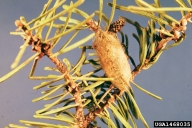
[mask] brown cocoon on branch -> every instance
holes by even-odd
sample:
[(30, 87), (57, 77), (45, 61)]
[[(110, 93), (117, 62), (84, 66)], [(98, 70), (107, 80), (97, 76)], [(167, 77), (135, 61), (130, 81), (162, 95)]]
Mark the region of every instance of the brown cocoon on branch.
[(107, 77), (115, 79), (112, 82), (113, 85), (122, 91), (124, 91), (131, 88), (129, 82), (131, 78), (131, 69), (129, 64), (127, 60), (127, 57), (119, 40), (118, 39), (116, 34), (108, 31), (104, 31), (99, 28), (95, 31), (95, 38), (93, 43), (93, 47), (95, 50), (100, 60), (100, 63), (102, 68), (106, 74)]

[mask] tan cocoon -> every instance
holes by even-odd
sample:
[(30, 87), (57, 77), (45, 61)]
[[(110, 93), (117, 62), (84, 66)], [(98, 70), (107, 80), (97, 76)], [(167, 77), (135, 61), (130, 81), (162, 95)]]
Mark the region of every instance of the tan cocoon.
[(101, 30), (99, 27), (97, 31), (95, 31), (95, 38), (93, 43), (93, 47), (95, 50), (100, 60), (101, 67), (102, 67), (107, 76), (107, 77), (115, 79), (112, 82), (113, 85), (122, 91), (124, 91), (131, 88), (129, 82), (131, 78), (131, 69), (127, 59), (127, 57), (120, 42), (117, 37), (115, 33), (113, 33)]

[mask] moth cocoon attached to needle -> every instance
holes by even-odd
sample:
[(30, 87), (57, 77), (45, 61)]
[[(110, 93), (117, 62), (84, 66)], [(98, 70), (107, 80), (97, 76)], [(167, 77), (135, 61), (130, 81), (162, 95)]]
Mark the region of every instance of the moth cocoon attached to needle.
[(122, 46), (116, 34), (117, 33), (115, 33), (108, 31), (104, 31), (98, 27), (97, 31), (96, 29), (95, 32), (95, 37), (92, 46), (100, 60), (100, 64), (105, 73), (107, 77), (115, 79), (112, 82), (113, 85), (117, 88), (122, 91), (126, 91), (126, 90), (131, 88), (130, 84), (129, 83), (132, 76), (131, 71), (131, 69), (127, 59), (127, 55), (126, 55)]

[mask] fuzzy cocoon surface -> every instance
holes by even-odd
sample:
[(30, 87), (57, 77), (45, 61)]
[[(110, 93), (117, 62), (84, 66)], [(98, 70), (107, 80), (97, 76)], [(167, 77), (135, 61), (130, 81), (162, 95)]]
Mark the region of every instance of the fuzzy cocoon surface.
[(124, 91), (131, 88), (129, 82), (131, 78), (131, 69), (127, 59), (127, 56), (124, 51), (122, 46), (115, 33), (104, 31), (99, 28), (96, 32), (95, 30), (95, 38), (93, 43), (93, 47), (95, 50), (100, 60), (101, 67), (102, 67), (107, 76), (107, 77), (115, 79), (111, 82), (114, 86), (122, 91)]

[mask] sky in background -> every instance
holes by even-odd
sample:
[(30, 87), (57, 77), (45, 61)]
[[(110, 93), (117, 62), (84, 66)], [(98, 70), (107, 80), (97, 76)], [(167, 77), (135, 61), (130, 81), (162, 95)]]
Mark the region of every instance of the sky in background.
[[(186, 33), (187, 37), (182, 44), (177, 47), (172, 48), (162, 54), (158, 62), (149, 69), (141, 72), (135, 79), (136, 83), (149, 91), (162, 97), (162, 102), (149, 96), (134, 87), (133, 87), (137, 103), (143, 115), (150, 127), (153, 127), (153, 121), (183, 121), (192, 120), (192, 46), (192, 28), (191, 24), (188, 24)], [(49, 101), (41, 101), (36, 103), (32, 103), (32, 99), (41, 96), (41, 90), (33, 90), (34, 86), (38, 85), (41, 81), (28, 80), (28, 77), (32, 63), (32, 62), (16, 74), (4, 82), (0, 84), (0, 127), (4, 127), (10, 123), (14, 123), (19, 124), (19, 119), (34, 120), (33, 116), (36, 110), (41, 109), (45, 103), (49, 103)], [(23, 15), (29, 21), (38, 16), (47, 0), (9, 0), (5, 1), (0, 1), (0, 77), (11, 71), (10, 67), (16, 56), (23, 41), (20, 36), (15, 36), (8, 34), (12, 31), (15, 31), (14, 21)], [(132, 57), (135, 58), (137, 65), (139, 61), (138, 57), (139, 49), (137, 42), (131, 35), (131, 34), (136, 32), (135, 28), (127, 23), (123, 29), (124, 33), (128, 34), (130, 43), (129, 52)], [(143, 26), (147, 26), (147, 19), (130, 13), (116, 10), (114, 20), (118, 19), (119, 16), (124, 16), (129, 18), (134, 21), (138, 21)], [(99, 9), (99, 0), (85, 0), (84, 4), (78, 7), (89, 14)], [(36, 75), (45, 75), (48, 73), (42, 70), (43, 67), (48, 66), (54, 66), (48, 59), (46, 56), (39, 61)], [(66, 57), (74, 64), (79, 56), (80, 50), (74, 52), (72, 51), (67, 53), (60, 58)], [(117, 3), (126, 6), (131, 5), (135, 5), (134, 0), (117, 0)], [(31, 52), (31, 47), (28, 47), (21, 61), (22, 62), (35, 53)], [(71, 43), (74, 43), (92, 32), (88, 31), (79, 34)], [(111, 8), (105, 4), (111, 0), (104, 0), (104, 12), (108, 17), (110, 14)], [(172, 1), (168, 1), (160, 0), (163, 6), (178, 6)], [(178, 20), (181, 19), (180, 11), (176, 13), (168, 13)], [(57, 50), (62, 46), (62, 42), (67, 41), (68, 37), (67, 36), (62, 39), (61, 44), (52, 51)], [(139, 128), (143, 127), (141, 121), (138, 121), (138, 126)], [(66, 4), (69, 4), (70, 0), (67, 0)], [(105, 27), (104, 22), (100, 26)], [(83, 20), (80, 16), (78, 20)], [(146, 0), (152, 3), (152, 0)], [(34, 119), (37, 121), (43, 121), (41, 120)], [(97, 16), (93, 18), (97, 20)], [(87, 43), (91, 44), (91, 40)]]

